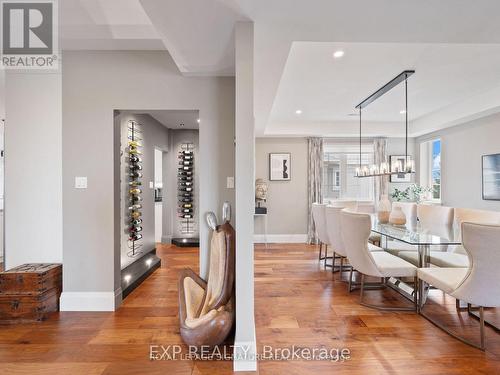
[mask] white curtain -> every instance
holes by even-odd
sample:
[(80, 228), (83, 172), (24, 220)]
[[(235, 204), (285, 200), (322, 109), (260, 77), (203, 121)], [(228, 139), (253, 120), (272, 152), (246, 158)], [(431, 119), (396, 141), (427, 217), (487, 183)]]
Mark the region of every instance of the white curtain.
[[(388, 162), (387, 151), (387, 138), (375, 138), (374, 141), (374, 163), (379, 166), (384, 162)], [(374, 193), (375, 207), (377, 208), (380, 200), (383, 195), (388, 195), (389, 180), (389, 176), (378, 176), (374, 178)]]
[(323, 138), (309, 138), (308, 141), (308, 243), (317, 243), (316, 230), (312, 217), (312, 203), (322, 203), (323, 198), (322, 191), (323, 165)]

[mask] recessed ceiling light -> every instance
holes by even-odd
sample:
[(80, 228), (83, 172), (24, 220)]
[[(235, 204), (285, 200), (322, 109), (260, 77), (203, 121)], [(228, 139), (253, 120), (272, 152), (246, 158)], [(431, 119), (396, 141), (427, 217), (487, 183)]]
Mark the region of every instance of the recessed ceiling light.
[(406, 114), (406, 110), (403, 109), (402, 111), (401, 109), (399, 113), (402, 114)]
[(294, 112), (298, 115), (302, 114), (302, 110), (299, 109)]
[(198, 117), (197, 121), (198, 125), (200, 123), (200, 119)]
[(344, 56), (344, 51), (340, 50), (337, 50), (339, 51), (335, 51), (333, 54), (333, 57), (336, 58), (340, 58)]

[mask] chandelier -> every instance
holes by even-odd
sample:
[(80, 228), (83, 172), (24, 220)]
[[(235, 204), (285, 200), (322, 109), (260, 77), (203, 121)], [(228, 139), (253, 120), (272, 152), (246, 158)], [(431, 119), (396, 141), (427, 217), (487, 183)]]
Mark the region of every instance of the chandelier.
[[(355, 176), (360, 178), (367, 177), (381, 176), (400, 175), (415, 173), (415, 166), (414, 161), (409, 159), (408, 152), (408, 85), (407, 81), (410, 76), (416, 72), (413, 70), (405, 70), (397, 76), (361, 102), (355, 108), (359, 110), (359, 167), (356, 168)], [(362, 110), (386, 93), (404, 81), (405, 89), (405, 156), (404, 160), (399, 160), (391, 165), (386, 161), (368, 166), (362, 166)]]

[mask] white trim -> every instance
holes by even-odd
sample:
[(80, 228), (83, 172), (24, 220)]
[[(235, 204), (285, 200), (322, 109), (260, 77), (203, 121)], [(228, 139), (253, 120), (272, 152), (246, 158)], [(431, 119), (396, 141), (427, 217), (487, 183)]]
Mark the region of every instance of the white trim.
[[(269, 235), (261, 234), (254, 234), (254, 243), (307, 243), (307, 234), (267, 234)], [(267, 236), (267, 241), (265, 240)]]
[(114, 292), (62, 292), (60, 299), (60, 311), (115, 311), (121, 305), (122, 292), (121, 287)]
[(234, 351), (233, 372), (253, 372), (257, 371), (256, 348), (256, 342), (243, 341), (239, 341), (235, 340), (234, 345)]

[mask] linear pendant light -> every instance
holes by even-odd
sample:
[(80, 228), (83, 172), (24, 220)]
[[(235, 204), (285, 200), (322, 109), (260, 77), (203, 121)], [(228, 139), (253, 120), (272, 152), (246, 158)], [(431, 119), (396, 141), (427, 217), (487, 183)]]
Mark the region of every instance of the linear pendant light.
[[(407, 79), (416, 72), (413, 70), (405, 70), (393, 79), (380, 88), (368, 97), (358, 104), (355, 108), (359, 110), (359, 167), (356, 168), (355, 177), (371, 177), (378, 176), (401, 175), (415, 173), (414, 168), (414, 162), (409, 160), (408, 151), (408, 92)], [(405, 86), (405, 160), (404, 165), (401, 161), (390, 166), (386, 161), (381, 163), (380, 165), (362, 166), (362, 110), (370, 104), (398, 85), (404, 81)]]

